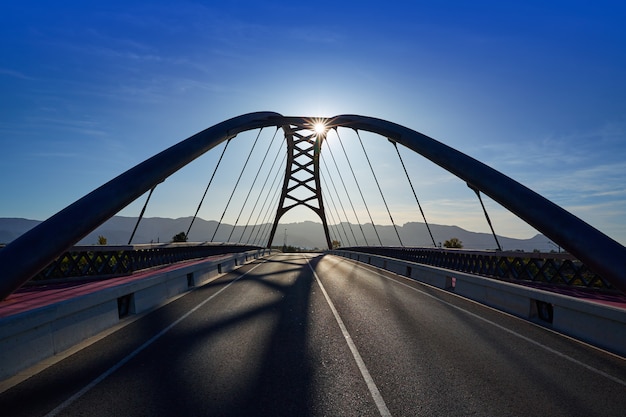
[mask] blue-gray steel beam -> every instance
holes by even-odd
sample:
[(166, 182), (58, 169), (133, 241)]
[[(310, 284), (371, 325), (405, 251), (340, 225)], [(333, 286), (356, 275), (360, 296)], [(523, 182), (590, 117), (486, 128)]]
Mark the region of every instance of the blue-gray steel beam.
[(150, 158), (127, 171), (83, 197), (16, 239), (0, 251), (0, 299), (4, 299), (77, 242), (105, 221), (181, 168), (217, 145), (241, 132), (266, 126), (279, 124), (283, 117), (279, 114), (270, 112), (258, 112), (235, 117), (202, 131)]
[[(278, 113), (260, 112), (243, 115), (218, 124), (187, 139), (156, 155), (117, 177), (69, 206), (9, 244), (0, 253), (0, 298), (5, 298), (70, 247), (116, 213), (182, 167), (223, 141), (247, 130), (271, 126), (279, 127), (289, 124), (312, 127), (313, 118), (295, 117), (284, 117)], [(551, 239), (608, 280), (617, 288), (626, 292), (626, 248), (580, 219), (514, 180), (478, 161), (421, 133), (384, 120), (356, 115), (343, 115), (326, 119), (328, 127), (345, 127), (373, 132), (400, 143), (445, 169), (487, 195)]]
[(407, 147), (455, 175), (494, 200), (565, 249), (620, 290), (626, 293), (626, 248), (622, 245), (577, 217), (509, 177), (461, 152), (418, 132), (385, 120), (355, 115), (342, 115), (328, 120), (328, 126), (339, 126), (369, 131), (385, 136)]

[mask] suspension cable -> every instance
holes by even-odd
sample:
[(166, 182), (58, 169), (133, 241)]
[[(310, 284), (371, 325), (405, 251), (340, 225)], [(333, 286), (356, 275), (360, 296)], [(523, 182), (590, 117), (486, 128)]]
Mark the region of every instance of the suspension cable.
[[(339, 225), (343, 230), (345, 238), (345, 243), (349, 246), (351, 246), (348, 236), (346, 232), (336, 205), (332, 196), (328, 191), (326, 192), (322, 191), (322, 195), (328, 197), (337, 216), (336, 219), (332, 211), (333, 210), (328, 210), (332, 217), (332, 220), (334, 224), (340, 239), (342, 239), (341, 234), (339, 231)], [(329, 190), (325, 177), (320, 176), (325, 188)], [(326, 206), (329, 208), (331, 206)]]
[(256, 145), (261, 133), (264, 128), (260, 128), (252, 147), (250, 151), (243, 167), (240, 173), (236, 183), (230, 196), (223, 213), (218, 223), (211, 239), (212, 243), (218, 230), (221, 224), (229, 205), (236, 190), (240, 180), (244, 172), (247, 165)]
[[(255, 225), (252, 230), (250, 234), (249, 239), (251, 237), (253, 232), (257, 225), (262, 213), (264, 213), (263, 218), (262, 222), (257, 229), (254, 239), (252, 239), (251, 243), (257, 242), (261, 229), (264, 229), (263, 223), (267, 218), (271, 208), (271, 202), (269, 205), (266, 212), (264, 212), (265, 208), (271, 193), (269, 191), (265, 197), (264, 201), (255, 221)], [(281, 169), (278, 169), (270, 186), (270, 190), (274, 188), (274, 197), (277, 193), (278, 187), (275, 188), (274, 186), (279, 177), (281, 173)], [(282, 165), (285, 161), (288, 154), (284, 153), (280, 164)]]
[[(338, 238), (337, 234), (337, 230), (336, 221), (333, 212), (330, 210), (325, 210), (325, 213), (329, 214), (331, 216), (329, 217), (333, 224), (335, 224), (335, 229), (332, 228), (331, 225), (328, 225), (328, 229), (330, 234), (332, 235), (331, 239), (334, 241), (340, 241), (340, 237)], [(323, 190), (321, 193), (323, 199), (324, 194)], [(331, 249), (335, 246), (331, 244)]]
[[(340, 236), (338, 228), (336, 224), (334, 224), (334, 228), (329, 225), (328, 229), (331, 236), (331, 248), (329, 249), (335, 249), (336, 245), (340, 246), (341, 242), (341, 236)], [(331, 214), (332, 221), (335, 222), (333, 214), (329, 211)]]
[[(281, 147), (279, 146), (278, 150), (271, 165), (267, 175), (265, 176), (265, 180), (258, 195), (254, 205), (251, 211), (241, 236), (238, 242), (239, 244), (243, 239), (246, 231), (250, 223), (250, 221), (262, 196), (268, 181), (271, 175), (270, 175), (273, 171), (279, 156), (281, 153)], [(254, 227), (249, 234), (251, 235), (254, 229)]]
[[(265, 195), (263, 203), (258, 213), (248, 239), (249, 243), (256, 228), (256, 233), (254, 237), (251, 242), (253, 243), (257, 240), (259, 232), (263, 226), (263, 222), (267, 215), (267, 211), (264, 210), (267, 204), (271, 194), (271, 190), (272, 190), (281, 173), (281, 169), (278, 169), (275, 174), (271, 184), (268, 191)], [(282, 165), (286, 158), (286, 153), (284, 153), (280, 164)], [(259, 225), (259, 221), (263, 214), (263, 218)], [(276, 193), (276, 190), (273, 191)]]
[[(274, 141), (279, 128), (277, 127), (272, 138), (268, 147), (264, 155), (258, 170), (255, 176), (252, 184), (248, 190), (248, 192), (245, 198), (239, 213), (229, 235), (227, 240), (229, 243), (233, 234), (249, 198), (259, 176), (261, 170), (265, 162), (267, 156), (272, 145)], [(241, 240), (241, 237), (238, 239)]]
[[(358, 131), (356, 129), (355, 131), (365, 155), (367, 161), (378, 188), (387, 211), (401, 246), (404, 247), (404, 245), (400, 236), (396, 225), (394, 221), (380, 186), (365, 148), (362, 140)], [(381, 245), (382, 247), (382, 242)]]
[[(276, 187), (267, 211), (266, 216), (264, 219), (263, 230), (259, 237), (260, 242), (262, 242), (269, 238), (269, 234), (271, 233), (271, 229), (269, 221), (269, 218), (272, 212), (272, 211), (277, 212), (280, 202), (280, 196), (278, 192), (281, 188), (280, 187)], [(271, 246), (271, 242), (267, 241), (267, 246)], [(273, 206), (276, 209), (272, 210)]]
[[(355, 245), (358, 246), (358, 241), (348, 217), (340, 196), (334, 182), (333, 177), (330, 173), (330, 171), (322, 154), (322, 162), (328, 173), (328, 176), (334, 189), (341, 207), (347, 222), (350, 230), (355, 242)], [(327, 149), (331, 152), (329, 147), (327, 145)], [(341, 174), (338, 175), (341, 177)]]
[(389, 139), (389, 141), (393, 144), (395, 148), (406, 176), (416, 201), (419, 209), (423, 218), (434, 247), (437, 247), (436, 243), (426, 218), (419, 201), (412, 183), (398, 148), (396, 142)]
[[(329, 228), (329, 230), (332, 230), (335, 237), (335, 241), (336, 239), (340, 246), (341, 245), (342, 235), (341, 236), (341, 231), (339, 228), (339, 223), (335, 217), (335, 214), (330, 210), (327, 212), (330, 213), (334, 228)], [(344, 242), (349, 246), (351, 246), (348, 239), (346, 234), (346, 239)], [(326, 193), (322, 192), (322, 196)], [(344, 228), (344, 232), (345, 234), (345, 230)]]
[(206, 196), (210, 186), (213, 180), (218, 168), (219, 167), (226, 150), (232, 138), (229, 138), (226, 143), (224, 147), (217, 163), (202, 197), (199, 203), (195, 213), (192, 219), (185, 236), (188, 240), (190, 230), (198, 214), (202, 204)]
[(340, 237), (337, 235), (336, 226), (334, 230), (332, 227), (329, 227), (329, 232), (331, 236), (331, 248), (329, 249), (335, 249), (335, 242), (337, 242), (337, 244), (340, 244)]
[[(338, 130), (336, 130), (336, 134), (342, 149), (345, 157), (348, 163), (349, 168), (352, 174), (365, 207), (367, 213), (380, 245), (383, 246), (379, 235), (364, 197), (360, 186), (354, 171), (353, 169), (342, 141), (339, 135)], [(360, 228), (362, 226), (359, 224)], [(366, 243), (367, 245), (367, 240)]]
[[(366, 246), (370, 246), (369, 245), (356, 211), (349, 194), (336, 160), (332, 151), (329, 145), (325, 148), (327, 148), (330, 154), (340, 179), (349, 202), (351, 206), (355, 216), (358, 225), (362, 233)], [(355, 239), (356, 242), (356, 236)]]
[(502, 252), (502, 249), (498, 239), (491, 222), (487, 212), (480, 195), (480, 191), (475, 187), (471, 185), (468, 182), (468, 187), (473, 190), (476, 194), (479, 200), (486, 218), (488, 224), (491, 230), (493, 236), (497, 245), (498, 250)]
[[(277, 197), (280, 187), (275, 187), (281, 176), (281, 173), (284, 177), (284, 172), (280, 169), (278, 169), (271, 184), (270, 189), (273, 189), (273, 192), (267, 194), (265, 200), (257, 218), (257, 222), (262, 213), (262, 218), (254, 240), (252, 242), (261, 241), (261, 236), (264, 235), (266, 230), (269, 226), (268, 221), (271, 215), (273, 202)], [(284, 153), (280, 165), (283, 165), (287, 158), (287, 154)], [(266, 207), (267, 202), (267, 209)]]
[(321, 176), (324, 186), (329, 192), (325, 194), (327, 194), (330, 201), (333, 206), (333, 208), (337, 214), (337, 219), (339, 219), (338, 223), (333, 214), (332, 216), (332, 210), (329, 210), (329, 212), (333, 218), (333, 222), (335, 223), (335, 229), (337, 229), (337, 233), (341, 240), (341, 233), (339, 233), (339, 225), (343, 229), (343, 233), (346, 238), (346, 242), (348, 246), (352, 246), (348, 237), (348, 232), (347, 234), (346, 229), (341, 220), (341, 216), (340, 216), (332, 194), (330, 193), (330, 188), (328, 188), (328, 183), (326, 182), (326, 178)]
[(149, 201), (153, 192), (156, 187), (155, 185), (154, 187), (152, 187), (149, 193), (145, 203), (141, 211), (134, 228), (129, 239), (128, 244), (129, 245), (130, 245), (140, 222), (143, 217)]

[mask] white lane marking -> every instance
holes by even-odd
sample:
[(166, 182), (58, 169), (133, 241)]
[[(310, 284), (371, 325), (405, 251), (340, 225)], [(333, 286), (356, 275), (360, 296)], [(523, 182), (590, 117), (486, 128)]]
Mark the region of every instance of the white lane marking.
[(232, 281), (214, 294), (197, 305), (143, 344), (106, 371), (99, 376), (47, 414), (44, 417), (53, 417), (68, 407), (88, 392), (105, 379), (116, 371), (149, 346), (196, 311), (228, 288), (233, 284), (265, 263), (265, 259), (263, 262), (258, 264)]
[(338, 312), (330, 298), (317, 274), (311, 265), (308, 258), (304, 257), (315, 278), (338, 324), (351, 352), (364, 379), (381, 416), (392, 416), (383, 398), (365, 364), (343, 322)]
[[(448, 302), (426, 292), (372, 270), (355, 264), (359, 268), (366, 270), (379, 276), (420, 293), (432, 299), (440, 302), (491, 325), (543, 349), (558, 356), (582, 367), (590, 371), (613, 381), (621, 385), (626, 386), (626, 381), (618, 378), (598, 369), (584, 363), (532, 339), (505, 327), (456, 305)], [(413, 281), (420, 284), (427, 285), (418, 281)], [(431, 287), (440, 291), (442, 290), (436, 287)], [(478, 304), (484, 307), (488, 307), (479, 303)], [(502, 313), (496, 309), (495, 311)], [(407, 278), (400, 276), (405, 279)]]

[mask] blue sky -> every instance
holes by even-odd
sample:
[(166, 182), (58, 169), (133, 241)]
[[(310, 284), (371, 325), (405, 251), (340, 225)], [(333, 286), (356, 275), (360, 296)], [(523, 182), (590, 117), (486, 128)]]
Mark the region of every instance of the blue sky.
[[(626, 25), (626, 5), (617, 1), (472, 1), (291, 2), (111, 1), (51, 2), (23, 0), (0, 4), (0, 169), (0, 216), (44, 219), (125, 170), (194, 133), (226, 119), (252, 111), (275, 111), (286, 115), (327, 116), (349, 113), (382, 118), (410, 127), (458, 149), (512, 177), (621, 242), (626, 244)], [(403, 153), (430, 222), (457, 225), (476, 231), (489, 231), (475, 197), (464, 184), (415, 155)], [(215, 151), (162, 186), (146, 216), (179, 217), (193, 214), (217, 155)], [(365, 140), (375, 157), (377, 170), (389, 173), (388, 188), (396, 222), (422, 220), (406, 196), (410, 190), (393, 187), (398, 164), (385, 141)], [(529, 237), (537, 233), (491, 202), (486, 200), (497, 233), (515, 237)], [(297, 211), (287, 220), (314, 219), (307, 211)], [(121, 213), (136, 216), (143, 202), (137, 202)], [(205, 219), (220, 216), (222, 207), (200, 213)], [(237, 177), (226, 170), (220, 173), (225, 193), (228, 178)], [(245, 138), (237, 146), (247, 153)]]

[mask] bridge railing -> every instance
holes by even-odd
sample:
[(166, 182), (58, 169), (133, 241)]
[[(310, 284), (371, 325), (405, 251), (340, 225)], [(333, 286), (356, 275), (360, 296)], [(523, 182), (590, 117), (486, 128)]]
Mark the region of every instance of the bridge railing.
[(111, 245), (103, 246), (74, 246), (60, 256), (29, 281), (27, 285), (36, 285), (53, 282), (84, 279), (94, 280), (129, 275), (136, 271), (172, 264), (177, 262), (231, 253), (236, 253), (259, 249), (258, 246), (235, 244), (207, 243), (170, 243), (167, 244)]
[(453, 249), (418, 248), (398, 247), (342, 247), (341, 249), (384, 256), (483, 276), (512, 282), (541, 284), (546, 285), (582, 288), (615, 292), (619, 292), (606, 279), (590, 270), (587, 266), (570, 254), (566, 253), (545, 253), (509, 251), (488, 251)]

